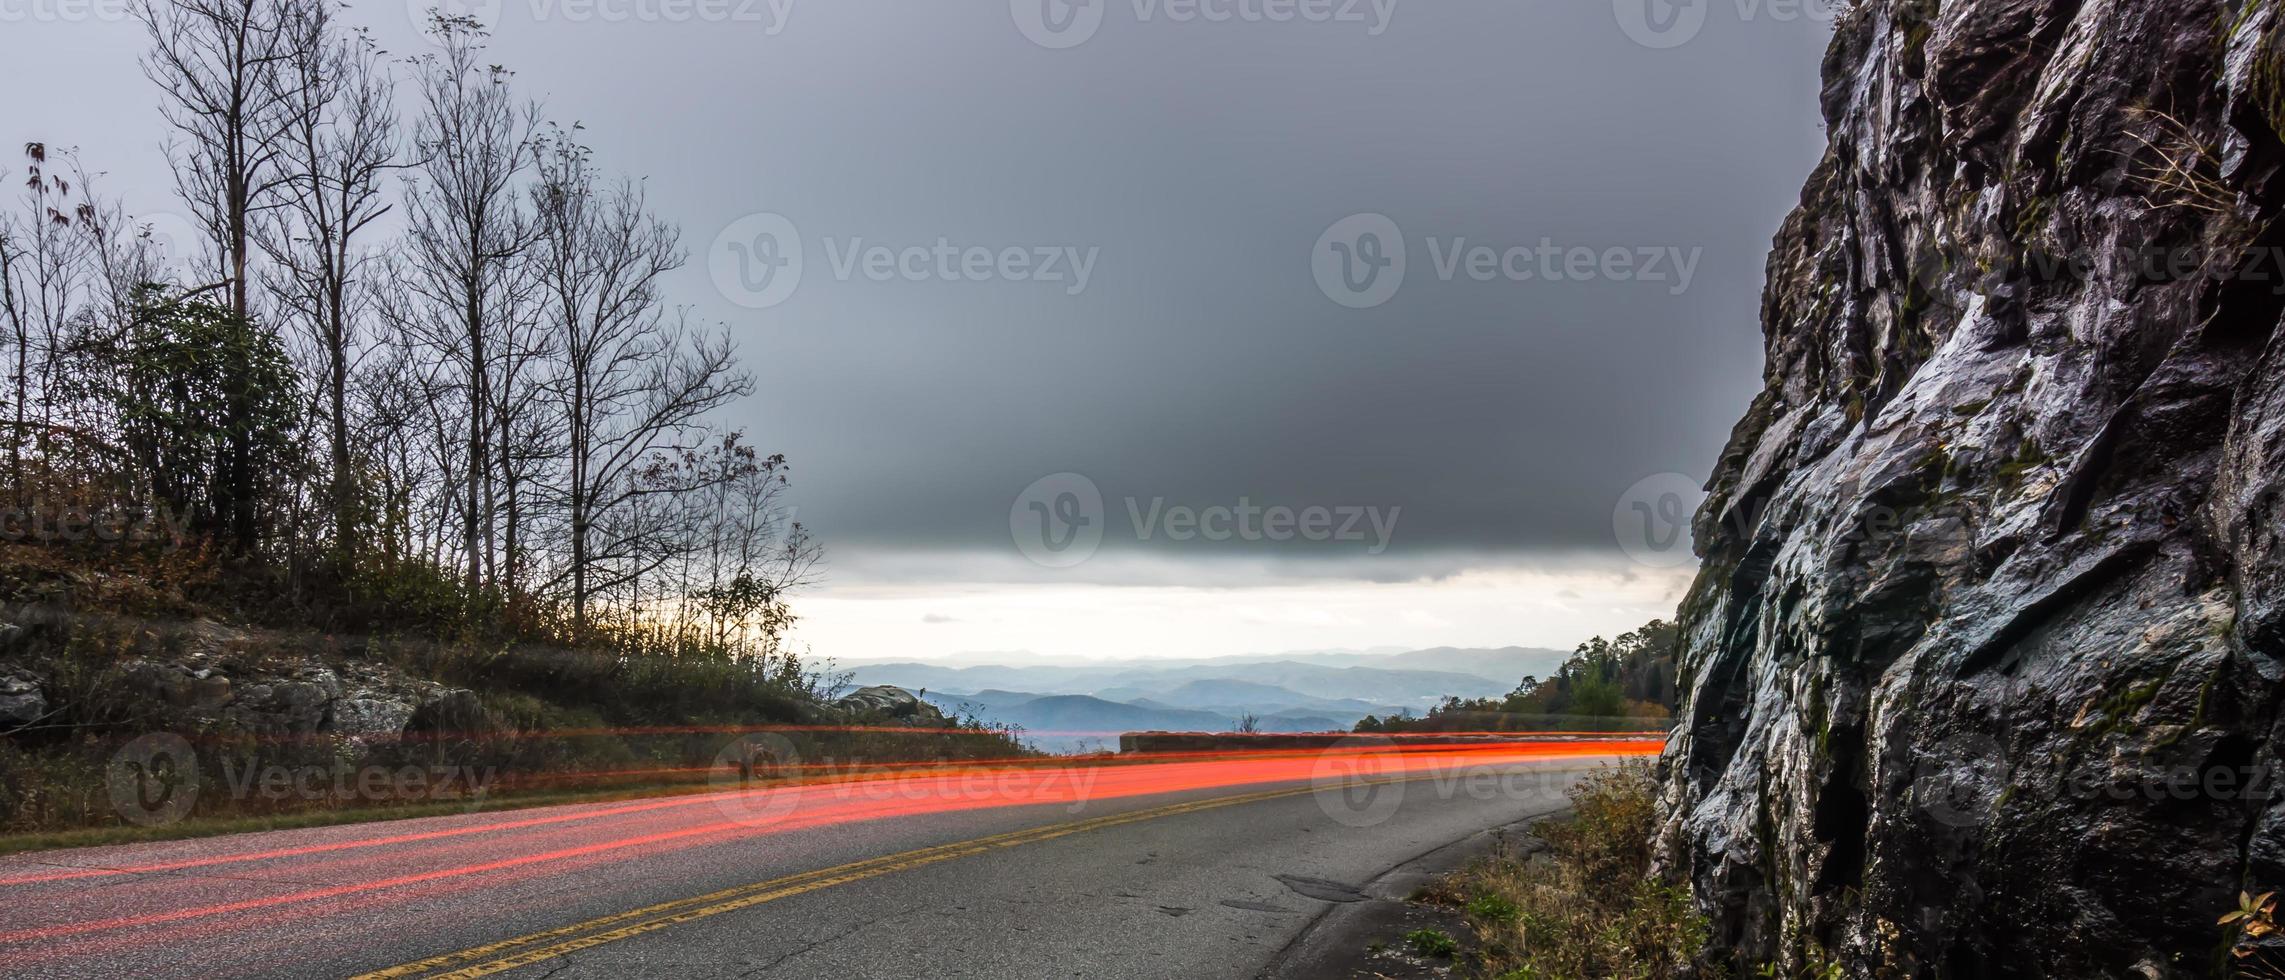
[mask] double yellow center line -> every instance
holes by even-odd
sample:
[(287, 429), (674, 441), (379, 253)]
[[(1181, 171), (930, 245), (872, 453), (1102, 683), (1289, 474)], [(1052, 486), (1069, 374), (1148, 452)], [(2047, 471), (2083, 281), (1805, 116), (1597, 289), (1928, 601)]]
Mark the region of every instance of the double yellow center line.
[[(1304, 786), (1178, 804), (1036, 828), (898, 853), (654, 905), (405, 964), (359, 976), (354, 980), (390, 980), (418, 976), (432, 980), (485, 977), (674, 926), (822, 889), (985, 852), (1176, 815), (1306, 794), (1330, 787)], [(1428, 773), (1388, 779), (1351, 781), (1345, 785), (1360, 786), (1427, 778)]]

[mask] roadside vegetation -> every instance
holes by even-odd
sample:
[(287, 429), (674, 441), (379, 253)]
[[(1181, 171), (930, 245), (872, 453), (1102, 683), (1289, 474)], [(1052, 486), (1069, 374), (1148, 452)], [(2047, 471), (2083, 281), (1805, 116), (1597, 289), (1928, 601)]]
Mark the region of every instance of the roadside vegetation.
[(1530, 853), (1510, 846), (1453, 875), (1421, 897), (1462, 911), (1475, 935), (1457, 957), (1467, 976), (1510, 980), (1564, 980), (1581, 977), (1659, 979), (1718, 976), (1703, 966), (1708, 938), (1706, 923), (1692, 912), (1683, 891), (1652, 876), (1650, 847), (1655, 821), (1655, 784), (1646, 764), (1631, 763), (1592, 774), (1570, 792), (1573, 813), (1533, 829), (1546, 846)]
[(2251, 980), (2280, 980), (2285, 977), (2285, 932), (2281, 932), (2276, 916), (2275, 892), (2254, 894), (2240, 891), (2237, 907), (2221, 916), (2218, 921), (2230, 938), (2229, 965), (2224, 975)]
[[(832, 701), (833, 679), (785, 659), (744, 658), (731, 652), (678, 658), (614, 648), (399, 634), (328, 634), (293, 629), (220, 627), (208, 618), (151, 618), (61, 610), (51, 605), (0, 604), (0, 663), (16, 676), (37, 676), (46, 709), (34, 723), (0, 735), (0, 851), (707, 790), (739, 785), (732, 747), (761, 732), (772, 759), (754, 775), (770, 782), (841, 778), (899, 764), (1031, 757), (1011, 731), (932, 714), (895, 717)], [(142, 825), (119, 795), (123, 751), (152, 735), (181, 737), (194, 756), (165, 783), (139, 790), (155, 800), (170, 792), (196, 796), (156, 825)], [(398, 712), (377, 730), (352, 728), (352, 708), (394, 698)], [(353, 690), (379, 677), (384, 690)]]
[(1530, 835), (1506, 839), (1491, 854), (1419, 891), (1412, 900), (1456, 914), (1466, 925), (1457, 935), (1431, 929), (1400, 937), (1401, 946), (1425, 963), (1450, 963), (1452, 975), (1478, 980), (1577, 980), (1591, 977), (1630, 980), (1719, 980), (1724, 977), (1841, 980), (1843, 970), (1819, 949), (1803, 949), (1801, 966), (1790, 973), (1768, 965), (1737, 964), (1711, 943), (1709, 921), (1695, 911), (1685, 891), (1653, 870), (1652, 843), (1657, 817), (1657, 783), (1648, 763), (1632, 761), (1587, 775), (1569, 793), (1570, 813), (1533, 825)]
[[(574, 106), (546, 106), (491, 57), (476, 21), (436, 16), (421, 54), (383, 52), (338, 3), (291, 0), (134, 0), (149, 40), (141, 66), (165, 122), (173, 198), (130, 202), (104, 193), (105, 161), (83, 159), (67, 142), (29, 141), (0, 171), (16, 193), (0, 206), (0, 834), (122, 827), (113, 754), (141, 734), (171, 732), (195, 743), (196, 771), (139, 769), (144, 798), (185, 801), (192, 774), (207, 788), (177, 820), (294, 819), (374, 807), (373, 793), (219, 793), (218, 759), (295, 772), (453, 767), (498, 770), (495, 794), (543, 798), (689, 783), (740, 729), (793, 726), (786, 751), (824, 768), (1023, 754), (1011, 733), (926, 712), (832, 705), (836, 682), (790, 643), (794, 596), (813, 581), (823, 553), (786, 504), (791, 464), (720, 419), (759, 388), (725, 325), (694, 322), (668, 287), (688, 259), (678, 228), (651, 211), (640, 176), (614, 172), (588, 146)], [(432, 791), (385, 805), (430, 807)]]
[(1422, 717), (1367, 717), (1355, 727), (1358, 732), (1411, 733), (1433, 732), (1662, 731), (1669, 727), (1678, 702), (1677, 678), (1678, 626), (1657, 620), (1612, 641), (1598, 636), (1580, 645), (1551, 678), (1524, 677), (1514, 691), (1502, 698), (1467, 699), (1449, 698)]

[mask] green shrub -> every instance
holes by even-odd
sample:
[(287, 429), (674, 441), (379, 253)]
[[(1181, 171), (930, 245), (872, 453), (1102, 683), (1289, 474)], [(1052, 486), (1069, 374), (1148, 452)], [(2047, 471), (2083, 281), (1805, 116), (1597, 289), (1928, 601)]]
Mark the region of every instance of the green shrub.
[(1521, 910), (1512, 900), (1500, 895), (1487, 893), (1478, 895), (1468, 900), (1464, 907), (1465, 914), (1473, 921), (1497, 925), (1513, 923), (1520, 918)]
[(1452, 936), (1438, 929), (1424, 928), (1408, 933), (1404, 938), (1406, 944), (1415, 954), (1432, 958), (1449, 959), (1455, 957), (1459, 951), (1459, 944)]
[(1505, 849), (1461, 872), (1449, 886), (1452, 893), (1470, 896), (1463, 907), (1483, 947), (1478, 956), (1482, 976), (1513, 980), (1622, 976), (1642, 980), (1719, 975), (1700, 962), (1708, 940), (1708, 927), (1681, 891), (1652, 877), (1650, 844), (1655, 825), (1655, 784), (1645, 764), (1632, 763), (1591, 774), (1571, 791), (1572, 816), (1538, 828), (1550, 849), (1533, 858)]

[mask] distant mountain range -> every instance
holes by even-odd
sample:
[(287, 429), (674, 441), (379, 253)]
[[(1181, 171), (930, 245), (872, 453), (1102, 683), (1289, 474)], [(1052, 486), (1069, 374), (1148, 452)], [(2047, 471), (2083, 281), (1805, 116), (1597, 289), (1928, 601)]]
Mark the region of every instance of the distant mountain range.
[(863, 663), (845, 667), (854, 685), (889, 684), (917, 691), (944, 710), (1023, 728), (1034, 745), (1050, 752), (1115, 748), (1120, 732), (1143, 730), (1232, 730), (1251, 715), (1262, 732), (1347, 730), (1364, 716), (1422, 712), (1449, 696), (1473, 698), (1506, 694), (1525, 676), (1548, 676), (1570, 655), (1564, 652), (1511, 647), (1495, 649), (1440, 648), (1409, 651), (1314, 651), (1265, 657), (1232, 657), (1047, 663), (1027, 653), (1018, 664)]

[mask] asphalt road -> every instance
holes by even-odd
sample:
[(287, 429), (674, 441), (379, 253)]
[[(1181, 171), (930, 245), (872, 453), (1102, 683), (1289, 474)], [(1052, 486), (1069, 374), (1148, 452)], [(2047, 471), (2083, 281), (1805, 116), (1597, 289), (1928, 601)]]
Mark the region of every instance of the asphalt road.
[(1563, 790), (1584, 770), (1611, 760), (1579, 749), (1404, 753), (1341, 758), (1316, 754), (1101, 767), (966, 772), (28, 854), (0, 858), (0, 975), (51, 977), (295, 976), (735, 977), (1254, 977), (1317, 916), (1380, 873), (1454, 840), (1560, 808)]

